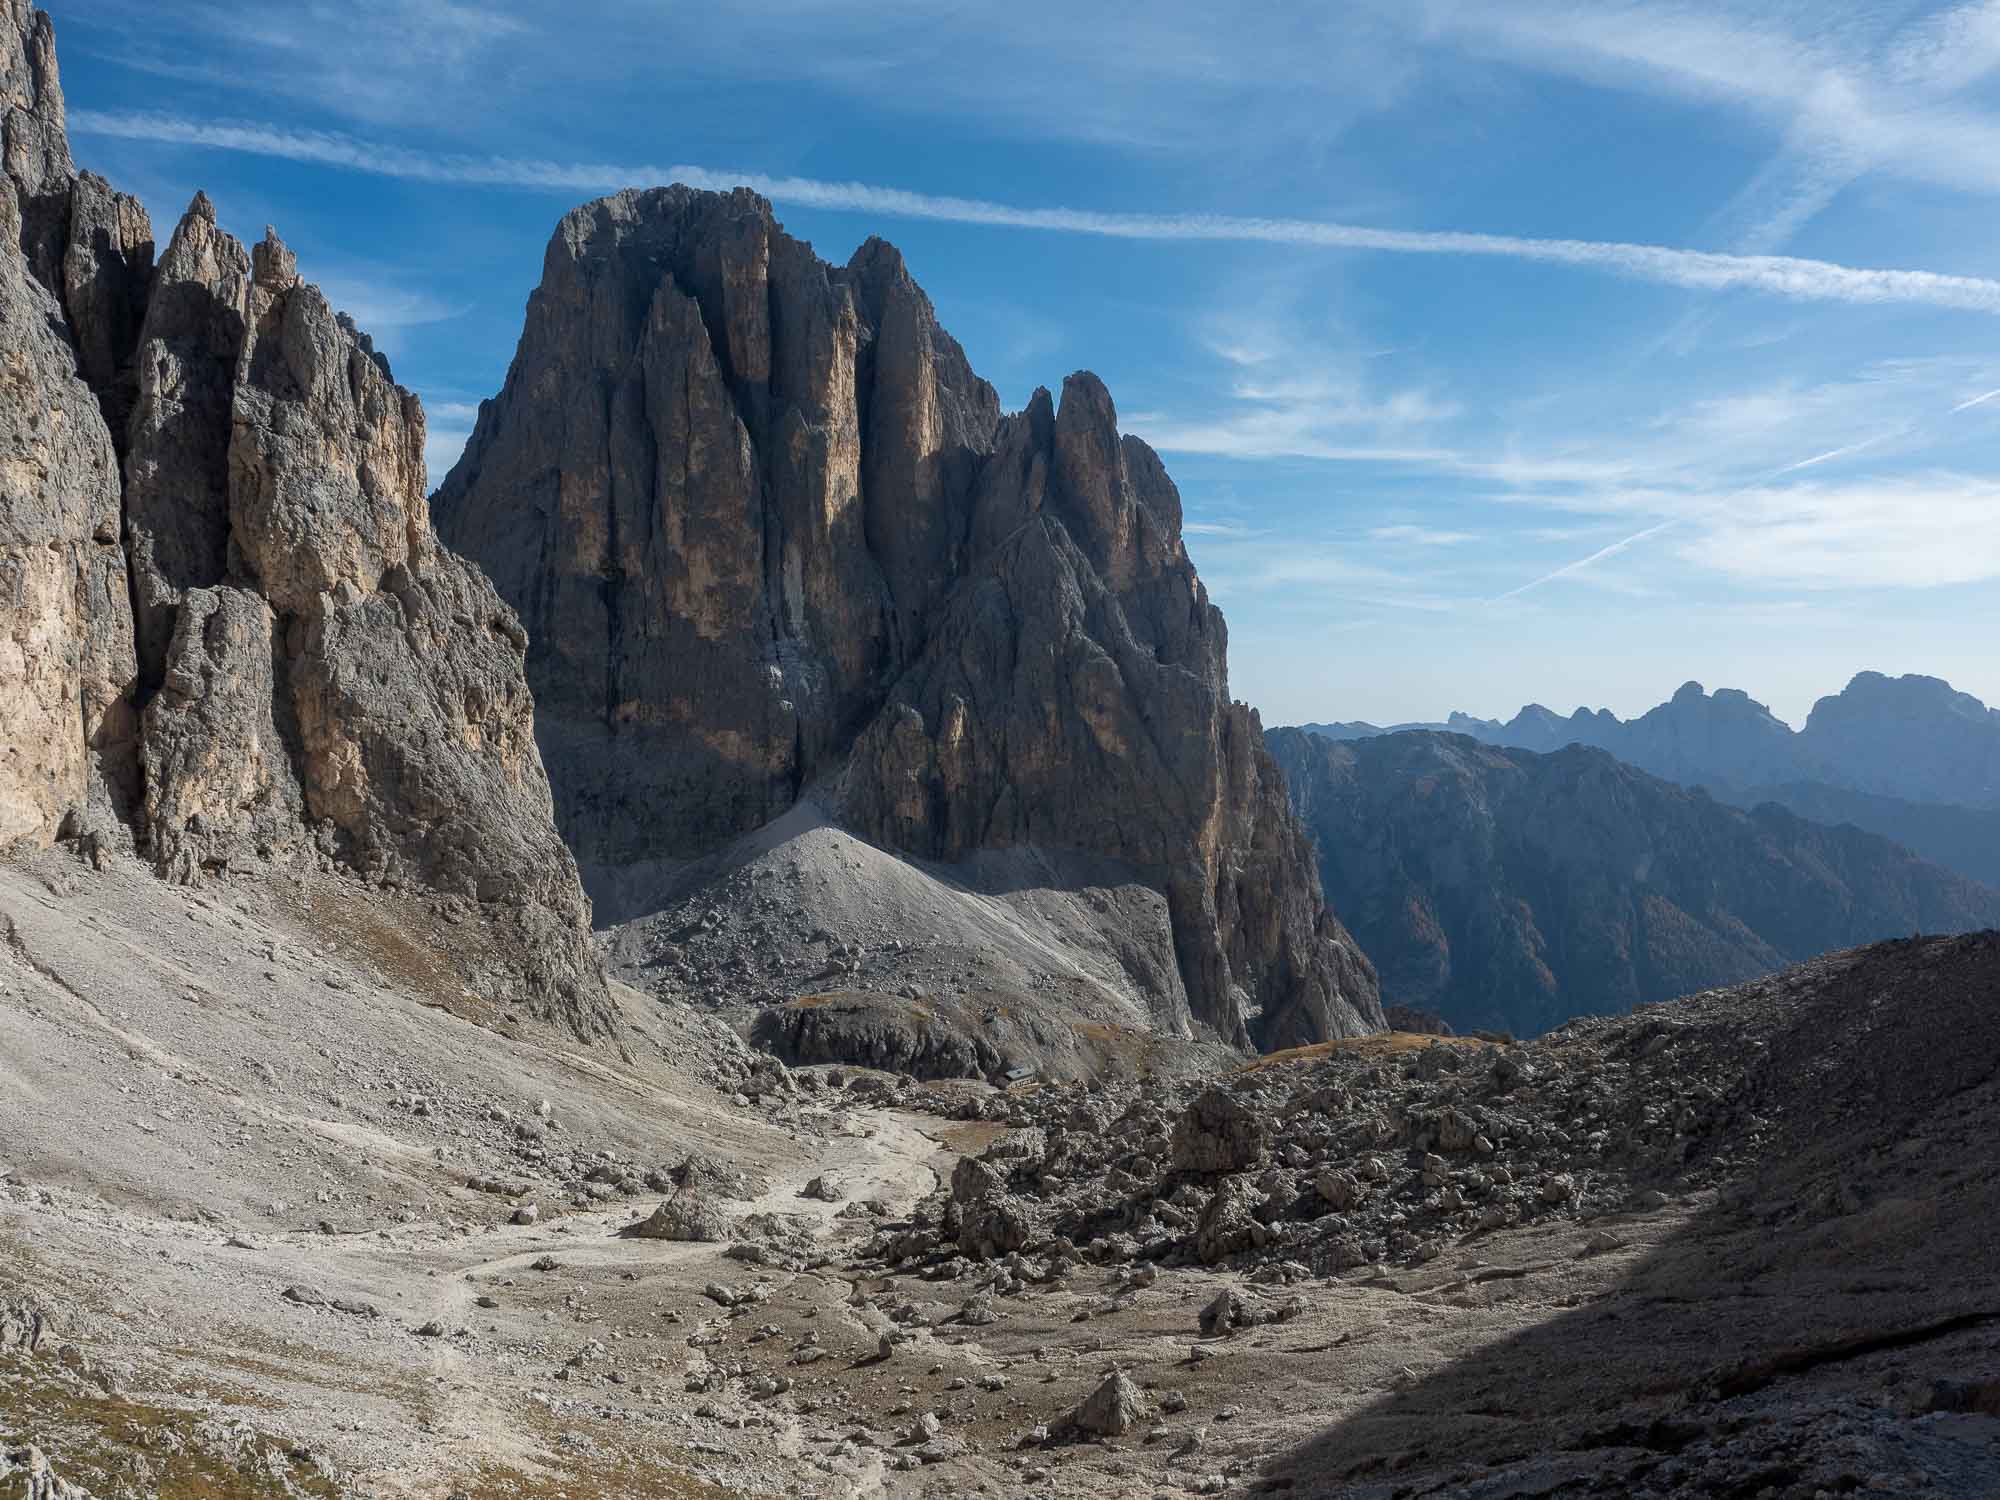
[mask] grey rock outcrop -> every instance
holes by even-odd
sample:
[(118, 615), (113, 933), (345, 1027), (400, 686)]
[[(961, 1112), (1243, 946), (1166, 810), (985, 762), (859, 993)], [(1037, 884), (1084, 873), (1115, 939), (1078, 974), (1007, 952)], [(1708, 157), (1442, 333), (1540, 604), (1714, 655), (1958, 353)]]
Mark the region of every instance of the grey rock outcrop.
[(59, 286), (67, 236), (68, 202), (75, 174), (66, 133), (66, 110), (57, 67), (53, 26), (47, 14), (36, 9), (28, 0), (0, 0), (0, 119), (0, 165), (16, 203), (8, 243), (19, 245), (32, 275), (51, 290)]
[(482, 575), (436, 542), (426, 509), (423, 411), (350, 319), (335, 313), (273, 234), (248, 255), (198, 194), (154, 272), (151, 228), (138, 204), (70, 163), (50, 22), (20, 0), (0, 0), (0, 83), (7, 179), (0, 212), (0, 484), (0, 843), (90, 836), (134, 846), (166, 875), (185, 880), (262, 860), (330, 862), (378, 884), (476, 902), (485, 938), (456, 955), (467, 981), (593, 1032), (609, 1024), (609, 1002), (589, 944), (588, 905), (555, 827), (523, 670), (526, 635)]
[[(0, 192), (0, 480), (0, 726), (0, 845), (20, 839), (37, 845), (111, 825), (129, 808), (135, 787), (136, 725), (128, 696), (133, 652), (124, 557), (119, 541), (119, 480), (116, 453), (92, 392), (79, 376), (75, 351), (63, 334), (66, 318), (56, 293), (31, 273), (29, 261), (17, 248), (25, 234), (24, 208), (45, 212), (47, 193), (34, 192), (16, 169), (45, 166), (44, 118), (10, 101), (4, 119), (9, 183)], [(18, 54), (0, 66), (11, 94), (25, 69)], [(0, 26), (0, 58), (21, 33)], [(30, 34), (35, 42), (47, 37), (45, 18)]]
[(188, 590), (219, 586), (228, 574), (229, 508), (229, 452), (237, 364), (245, 342), (252, 266), (242, 244), (220, 229), (207, 196), (198, 193), (160, 260), (138, 341), (136, 394), (125, 460), (124, 523), (131, 568), (142, 696), (159, 688), (174, 630), (177, 606)]
[(1268, 1135), (1261, 1117), (1233, 1094), (1216, 1087), (1201, 1094), (1175, 1122), (1172, 1138), (1172, 1162), (1177, 1170), (1206, 1174), (1246, 1170), (1263, 1156)]
[(1008, 846), (1068, 850), (1121, 861), (1166, 895), (1187, 1013), (1232, 1042), (1283, 1045), (1380, 1027), (1372, 969), (1321, 902), (1312, 861), (1252, 712), (1228, 698), (1225, 631), (1181, 545), (1181, 499), (1152, 450), (1119, 432), (1109, 392), (1085, 373), (1006, 418), (890, 245), (870, 239), (844, 267), (823, 263), (746, 190), (722, 196), (676, 188), (618, 194), (569, 213), (553, 237), (505, 388), (483, 408), (465, 454), (432, 500), (441, 536), (479, 562), (526, 623), (539, 738), (555, 786), (558, 822), (590, 879), (689, 860), (773, 819), (817, 783), (855, 831), (898, 851), (941, 860)]
[(648, 1217), (629, 1226), (620, 1232), (629, 1237), (688, 1242), (722, 1242), (728, 1238), (728, 1221), (719, 1209), (700, 1197), (684, 1193), (661, 1202)]
[(914, 655), (928, 597), (948, 575), (949, 525), (1000, 415), (993, 390), (974, 377), (891, 249), (871, 241), (846, 269), (830, 267), (777, 228), (761, 199), (669, 189), (602, 199), (566, 215), (551, 242), (506, 387), (483, 408), (467, 451), (432, 502), (442, 535), (478, 562), (524, 616), (545, 755), (559, 770), (559, 823), (585, 866), (691, 856), (769, 819), (834, 763), (889, 681)]
[(46, 1455), (36, 1445), (30, 1444), (23, 1448), (10, 1451), (0, 1450), (0, 1479), (9, 1481), (8, 1492), (21, 1496), (23, 1500), (92, 1500), (90, 1493), (80, 1486), (60, 1477)]
[(1072, 1414), (1071, 1422), (1079, 1431), (1100, 1436), (1122, 1436), (1131, 1431), (1151, 1411), (1151, 1404), (1136, 1383), (1121, 1369), (1110, 1374)]

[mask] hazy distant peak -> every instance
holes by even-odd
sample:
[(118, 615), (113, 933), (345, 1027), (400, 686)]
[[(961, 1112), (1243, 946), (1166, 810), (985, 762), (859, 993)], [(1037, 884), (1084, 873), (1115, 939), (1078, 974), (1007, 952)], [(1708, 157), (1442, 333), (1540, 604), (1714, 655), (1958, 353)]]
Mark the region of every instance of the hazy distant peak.
[(1546, 752), (1581, 743), (1602, 749), (1652, 774), (1686, 784), (1709, 784), (1726, 792), (1805, 782), (1919, 803), (2000, 809), (2000, 713), (1940, 678), (1909, 673), (1895, 678), (1873, 670), (1857, 672), (1841, 692), (1818, 699), (1803, 729), (1795, 730), (1742, 688), (1717, 688), (1711, 695), (1699, 681), (1688, 680), (1667, 701), (1628, 721), (1606, 710), (1578, 709), (1566, 719), (1539, 703), (1530, 703), (1504, 723), (1453, 712), (1446, 727), (1492, 744)]

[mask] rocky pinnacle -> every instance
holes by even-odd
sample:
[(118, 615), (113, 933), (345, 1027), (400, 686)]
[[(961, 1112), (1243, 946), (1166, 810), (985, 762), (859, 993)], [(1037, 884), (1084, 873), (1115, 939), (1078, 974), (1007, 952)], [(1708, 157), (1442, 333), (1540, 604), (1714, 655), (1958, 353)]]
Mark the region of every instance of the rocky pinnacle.
[(589, 908), (554, 823), (523, 668), (527, 637), (482, 575), (435, 541), (425, 500), (424, 413), (365, 336), (306, 280), (275, 233), (246, 253), (198, 193), (155, 268), (152, 230), (139, 204), (71, 165), (50, 21), (21, 0), (0, 0), (0, 77), (5, 175), (0, 194), (0, 712), (0, 843), (126, 845), (184, 882), (270, 864), (338, 867), (382, 886), (433, 893), (479, 914), (484, 938), (460, 954), (469, 984), (595, 1032), (608, 1024), (609, 1004), (589, 942)]
[(894, 849), (939, 860), (1009, 846), (1068, 850), (1125, 861), (1166, 895), (1191, 1017), (1238, 1044), (1289, 1045), (1380, 1026), (1373, 971), (1322, 902), (1312, 858), (1252, 712), (1228, 697), (1225, 631), (1182, 546), (1180, 498), (1157, 455), (1119, 430), (1109, 391), (1083, 372), (1006, 416), (892, 246), (872, 238), (839, 267), (784, 232), (761, 197), (670, 188), (622, 193), (571, 211), (554, 233), (505, 387), (482, 410), (464, 456), (432, 499), (440, 535), (482, 566), (526, 624), (540, 745), (554, 785), (558, 822), (587, 875), (618, 891), (763, 825), (812, 790), (858, 832)]

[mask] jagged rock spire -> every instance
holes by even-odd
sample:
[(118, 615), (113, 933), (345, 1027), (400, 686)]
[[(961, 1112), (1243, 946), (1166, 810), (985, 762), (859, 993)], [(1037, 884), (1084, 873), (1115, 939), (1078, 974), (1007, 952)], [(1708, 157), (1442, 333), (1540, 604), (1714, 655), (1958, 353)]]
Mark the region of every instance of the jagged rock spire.
[(589, 943), (588, 905), (553, 823), (548, 785), (534, 743), (521, 626), (479, 572), (435, 544), (424, 496), (423, 410), (352, 321), (334, 311), (272, 231), (250, 252), (218, 227), (213, 203), (197, 193), (153, 275), (151, 229), (137, 203), (71, 166), (49, 20), (19, 0), (0, 0), (0, 104), (4, 104), (6, 190), (0, 194), (0, 366), (12, 396), (0, 410), (0, 843), (81, 836), (134, 846), (165, 874), (188, 881), (268, 862), (331, 864), (380, 883), (473, 903), (485, 920), (458, 958), (468, 981), (496, 997), (522, 998), (590, 1033), (609, 1025), (610, 1004)]
[(566, 839), (607, 890), (631, 888), (630, 872), (700, 856), (780, 813), (814, 786), (861, 833), (917, 855), (954, 858), (991, 848), (1036, 846), (1122, 860), (1168, 896), (1181, 979), (1166, 1024), (1203, 1023), (1230, 1040), (1285, 1044), (1379, 1025), (1372, 971), (1322, 906), (1312, 861), (1250, 711), (1228, 700), (1225, 632), (1182, 547), (1180, 499), (1156, 454), (1118, 429), (1110, 393), (1086, 372), (1006, 418), (891, 245), (873, 238), (837, 267), (782, 231), (762, 198), (670, 188), (620, 194), (577, 208), (557, 226), (506, 386), (483, 408), (465, 454), (432, 500), (441, 536), (479, 561), (527, 623), (540, 737)]

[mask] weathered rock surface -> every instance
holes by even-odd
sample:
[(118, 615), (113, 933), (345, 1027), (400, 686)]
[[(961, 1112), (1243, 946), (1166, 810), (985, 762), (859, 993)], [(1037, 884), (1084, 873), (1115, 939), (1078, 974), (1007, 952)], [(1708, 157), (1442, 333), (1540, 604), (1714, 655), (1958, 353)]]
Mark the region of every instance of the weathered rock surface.
[(1136, 1383), (1122, 1369), (1114, 1372), (1077, 1408), (1072, 1419), (1075, 1426), (1081, 1432), (1102, 1436), (1123, 1436), (1134, 1428), (1150, 1409), (1150, 1404)]
[(20, 244), (44, 262), (58, 193), (52, 173), (68, 165), (48, 22), (12, 7), (0, 24), (0, 85), (4, 85), (6, 182), (0, 185), (0, 486), (0, 777), (0, 845), (17, 839), (39, 844), (104, 828), (124, 813), (133, 794), (136, 727), (129, 698), (133, 651), (120, 523), (118, 461), (95, 398), (80, 376), (58, 292), (35, 276)]
[(949, 577), (949, 546), (976, 455), (991, 445), (998, 397), (972, 374), (891, 249), (872, 240), (846, 269), (827, 266), (777, 227), (762, 199), (669, 189), (605, 198), (566, 215), (552, 240), (505, 389), (483, 409), (466, 453), (433, 502), (444, 537), (481, 563), (527, 624), (546, 755), (561, 769), (560, 824), (585, 865), (699, 853), (789, 807), (802, 783), (836, 763), (859, 721), (879, 704), (883, 683), (914, 656), (927, 597)]
[(1172, 1139), (1172, 1162), (1178, 1170), (1207, 1174), (1244, 1170), (1255, 1163), (1265, 1151), (1267, 1132), (1262, 1119), (1233, 1095), (1219, 1089), (1209, 1089), (1196, 1099), (1175, 1123)]
[(18, 1495), (24, 1500), (92, 1500), (89, 1492), (59, 1476), (45, 1454), (37, 1447), (31, 1444), (15, 1451), (0, 1451), (0, 1480), (9, 1481), (10, 1493)]
[(1602, 1014), (1756, 976), (1827, 951), (1914, 931), (1955, 933), (2000, 923), (2000, 893), (1930, 864), (1876, 835), (1812, 824), (1770, 805), (1745, 813), (1579, 746), (1548, 755), (1480, 745), (1464, 737), (1415, 731), (1340, 744), (1293, 729), (1269, 736), (1301, 816), (1317, 835), (1325, 884), (1380, 966), (1389, 1000), (1442, 1014), (1453, 1026), (1532, 1035), (1580, 1014)]
[(1228, 699), (1225, 632), (1182, 547), (1180, 498), (1153, 452), (1118, 431), (1110, 394), (1082, 373), (1005, 419), (893, 249), (872, 239), (842, 268), (820, 262), (752, 193), (707, 194), (676, 188), (620, 194), (573, 211), (557, 228), (504, 391), (484, 407), (465, 455), (432, 500), (441, 535), (481, 563), (527, 624), (538, 733), (556, 790), (558, 821), (589, 876), (616, 887), (621, 872), (696, 858), (771, 820), (821, 782), (855, 830), (903, 852), (943, 860), (1003, 847), (1068, 850), (1124, 861), (1166, 896), (1188, 1013), (1230, 1041), (1279, 1045), (1379, 1026), (1372, 971), (1320, 901), (1309, 854), (1251, 712)]
[(693, 1194), (682, 1194), (662, 1201), (648, 1217), (629, 1226), (623, 1232), (630, 1237), (686, 1242), (719, 1242), (728, 1238), (728, 1223), (724, 1215), (710, 1203)]
[(468, 979), (489, 992), (510, 991), (588, 1032), (609, 1015), (573, 862), (556, 834), (522, 667), (526, 636), (481, 575), (435, 542), (424, 498), (423, 411), (352, 321), (334, 312), (274, 234), (248, 255), (198, 194), (154, 273), (152, 231), (140, 206), (70, 163), (50, 23), (20, 0), (0, 8), (6, 190), (0, 193), (0, 482), (0, 843), (84, 837), (136, 845), (163, 873), (185, 880), (263, 860), (329, 860), (383, 886), (412, 887), (478, 903), (486, 931), (457, 956)]
[(130, 558), (142, 696), (159, 688), (176, 623), (176, 607), (189, 589), (216, 587), (227, 577), (230, 527), (229, 456), (237, 364), (245, 343), (251, 279), (251, 260), (240, 242), (217, 227), (212, 202), (199, 193), (172, 236), (158, 267), (140, 333), (135, 408), (127, 435), (124, 493), (125, 539)]

